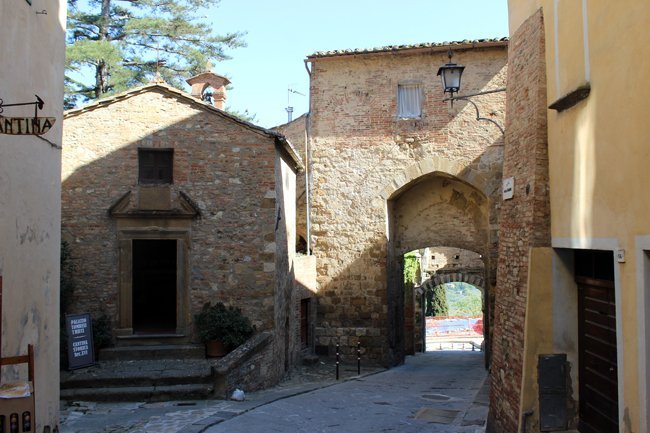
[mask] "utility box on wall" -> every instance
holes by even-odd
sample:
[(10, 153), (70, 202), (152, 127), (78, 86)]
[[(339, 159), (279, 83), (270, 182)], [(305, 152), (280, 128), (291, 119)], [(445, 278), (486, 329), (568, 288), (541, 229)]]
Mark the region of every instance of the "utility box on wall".
[(567, 422), (567, 359), (566, 354), (548, 354), (546, 355), (539, 355), (538, 362), (539, 411), (540, 427), (540, 431), (546, 432), (566, 430)]

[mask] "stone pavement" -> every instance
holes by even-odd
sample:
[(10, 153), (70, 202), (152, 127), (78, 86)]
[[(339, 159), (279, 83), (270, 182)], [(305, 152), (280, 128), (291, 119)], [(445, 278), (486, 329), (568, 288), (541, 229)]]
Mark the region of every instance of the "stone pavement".
[(270, 389), (247, 394), (244, 402), (216, 400), (184, 401), (153, 403), (74, 403), (61, 409), (61, 433), (181, 433), (324, 432), (437, 432), (472, 433), (484, 431), (484, 425), (487, 414), (487, 386), (483, 386), (486, 376), (481, 352), (433, 352), (409, 357), (404, 365), (388, 370), (363, 369), (361, 376), (356, 376), (356, 366), (341, 366), (341, 381), (336, 383), (332, 361), (321, 362), (314, 366), (303, 366), (293, 371), (283, 383)]

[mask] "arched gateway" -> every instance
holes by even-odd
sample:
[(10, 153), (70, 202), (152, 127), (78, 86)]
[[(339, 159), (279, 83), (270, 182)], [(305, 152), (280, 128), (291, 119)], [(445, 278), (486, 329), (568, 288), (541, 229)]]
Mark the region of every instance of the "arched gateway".
[[(473, 274), (471, 279), (472, 283), (488, 281), (490, 272), (494, 265), (490, 261), (489, 216), (490, 210), (489, 201), (482, 191), (453, 175), (432, 170), (430, 173), (417, 177), (401, 187), (387, 200), (388, 238), (388, 280), (387, 295), (389, 321), (392, 325), (388, 334), (390, 346), (397, 362), (405, 355), (416, 352), (416, 325), (415, 295), (410, 287), (405, 287), (403, 275), (403, 255), (410, 251), (430, 246), (444, 246), (473, 251), (479, 254), (483, 261), (483, 266), (479, 275)], [(431, 278), (440, 282), (461, 281), (470, 273), (455, 273), (453, 280), (448, 274), (440, 273)], [(489, 324), (489, 318), (485, 317), (484, 322)], [(484, 299), (484, 305), (490, 306)]]
[[(315, 257), (317, 309), (313, 336), (316, 353), (332, 354), (338, 342), (344, 355), (353, 352), (360, 341), (367, 361), (388, 364), (399, 362), (413, 349), (405, 347), (405, 307), (401, 262), (404, 253), (422, 247), (442, 245), (475, 251), (484, 257), (486, 287), (491, 287), (496, 253), (497, 202), (500, 188), (504, 136), (492, 125), (476, 121), (473, 107), (459, 100), (452, 109), (446, 101), (434, 71), (448, 60), (447, 50), (453, 48), (455, 60), (466, 66), (463, 81), (464, 91), (472, 93), (504, 87), (506, 77), (507, 41), (493, 41), (396, 47), (386, 49), (316, 53), (306, 59), (310, 70), (310, 113), (304, 121), (307, 127), (293, 134), (291, 123), (280, 128), (292, 142), (304, 144), (308, 169), (307, 186), (309, 249)], [(493, 93), (480, 102), (481, 110), (501, 121), (505, 110), (503, 93)]]

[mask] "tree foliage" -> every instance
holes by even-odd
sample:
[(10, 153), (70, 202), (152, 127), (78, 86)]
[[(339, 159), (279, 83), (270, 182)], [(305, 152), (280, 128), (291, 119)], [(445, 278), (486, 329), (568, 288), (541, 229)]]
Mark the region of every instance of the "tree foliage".
[(405, 254), (403, 258), (404, 262), (404, 270), (403, 272), (405, 285), (412, 285), (416, 283), (417, 273), (419, 266), (419, 262), (417, 256), (414, 251), (409, 253)]
[(174, 87), (182, 88), (185, 79), (204, 71), (208, 62), (228, 59), (224, 49), (243, 46), (243, 33), (237, 32), (218, 36), (213, 34), (211, 25), (200, 21), (199, 14), (207, 8), (216, 6), (220, 0), (68, 0), (67, 44), (66, 55), (66, 108), (71, 108), (80, 103), (110, 95), (147, 82), (158, 72), (165, 81)]
[(444, 284), (442, 284), (434, 287), (426, 292), (426, 303), (425, 316), (449, 316), (449, 308), (447, 300), (446, 288)]
[(447, 285), (447, 297), (449, 308), (449, 314), (453, 316), (471, 317), (480, 316), (482, 313), (482, 292), (471, 284), (460, 282), (458, 283), (451, 283)]

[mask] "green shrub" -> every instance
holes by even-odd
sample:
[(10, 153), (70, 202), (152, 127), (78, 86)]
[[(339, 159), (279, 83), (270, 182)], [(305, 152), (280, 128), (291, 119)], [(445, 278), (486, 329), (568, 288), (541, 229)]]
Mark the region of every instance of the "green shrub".
[(243, 315), (240, 309), (231, 306), (226, 307), (223, 303), (219, 302), (213, 305), (209, 303), (205, 303), (200, 313), (195, 316), (195, 324), (199, 338), (203, 343), (212, 340), (219, 340), (225, 345), (226, 350), (230, 351), (242, 344), (254, 334), (255, 328), (249, 319)]
[(102, 348), (111, 346), (113, 342), (112, 328), (110, 319), (105, 313), (97, 318), (92, 320), (93, 332), (93, 342), (96, 349), (100, 349)]

